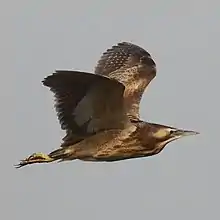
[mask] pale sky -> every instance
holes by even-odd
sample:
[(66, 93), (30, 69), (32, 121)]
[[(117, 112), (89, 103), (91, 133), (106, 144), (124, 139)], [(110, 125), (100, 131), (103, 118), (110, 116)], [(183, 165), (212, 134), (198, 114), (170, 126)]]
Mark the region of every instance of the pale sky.
[[(14, 1), (1, 1), (0, 14), (1, 39), (0, 44), (1, 72), (0, 88), (1, 110), (1, 164), (0, 168), (1, 176), (0, 200), (1, 210), (0, 215), (1, 219), (27, 220), (48, 219), (83, 219), (101, 220), (124, 219), (128, 220), (141, 219), (165, 219), (174, 220), (197, 219), (201, 220), (219, 219), (220, 178), (219, 173), (220, 164), (219, 127), (220, 121), (219, 114), (220, 110), (219, 99), (220, 89), (219, 85), (220, 75), (219, 71), (220, 31), (220, 1), (188, 0), (160, 0), (148, 1), (144, 0), (126, 1), (83, 0), (79, 1), (26, 0)], [(185, 138), (169, 144), (161, 154), (151, 157), (111, 163), (97, 163), (77, 161), (28, 166), (18, 170), (12, 166), (34, 152), (42, 151), (47, 153), (59, 147), (64, 133), (60, 128), (53, 105), (53, 95), (40, 81), (56, 69), (72, 69), (92, 72), (102, 53), (108, 48), (122, 41), (132, 42), (147, 50), (153, 57), (157, 65), (157, 75), (145, 93), (141, 103), (141, 118), (147, 121), (199, 131), (200, 135)]]

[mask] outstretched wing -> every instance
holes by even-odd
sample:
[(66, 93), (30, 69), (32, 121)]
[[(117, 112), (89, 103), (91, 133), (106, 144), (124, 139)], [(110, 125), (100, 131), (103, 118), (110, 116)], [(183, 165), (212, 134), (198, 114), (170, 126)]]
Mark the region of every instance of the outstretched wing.
[(61, 126), (61, 128), (67, 131), (67, 135), (64, 139), (64, 145), (70, 142), (77, 142), (90, 135), (102, 130), (114, 128), (122, 128), (125, 124), (127, 120), (127, 116), (124, 108), (123, 95), (125, 86), (117, 81), (106, 77), (88, 73), (75, 71), (67, 71), (59, 70), (44, 79), (43, 84), (48, 87), (55, 95), (55, 106)]
[(104, 52), (95, 68), (95, 73), (99, 75), (103, 75), (117, 80), (125, 85), (125, 90), (124, 94), (126, 109), (128, 115), (134, 118), (139, 118), (139, 106), (141, 99), (143, 93), (145, 89), (151, 81), (156, 75), (156, 65), (150, 54), (142, 48), (136, 45), (127, 42), (123, 42), (116, 45)]

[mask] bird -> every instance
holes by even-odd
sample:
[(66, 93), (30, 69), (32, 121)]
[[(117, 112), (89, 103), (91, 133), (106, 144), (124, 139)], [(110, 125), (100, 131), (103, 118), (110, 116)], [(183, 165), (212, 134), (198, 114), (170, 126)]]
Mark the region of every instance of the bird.
[(30, 156), (22, 160), (15, 166), (19, 168), (30, 164), (69, 161), (77, 159), (84, 161), (99, 162), (110, 162), (152, 156), (161, 152), (167, 144), (182, 137), (186, 136), (200, 134), (195, 131), (180, 129), (169, 126), (144, 121), (140, 119), (139, 108), (142, 95), (149, 84), (156, 75), (156, 65), (150, 54), (145, 50), (137, 45), (127, 42), (121, 42), (106, 50), (102, 55), (95, 68), (94, 73), (70, 70), (57, 70), (42, 81), (44, 86), (48, 87), (54, 93), (55, 99), (55, 107), (61, 127), (66, 133), (59, 148), (47, 154), (43, 153), (34, 153)]

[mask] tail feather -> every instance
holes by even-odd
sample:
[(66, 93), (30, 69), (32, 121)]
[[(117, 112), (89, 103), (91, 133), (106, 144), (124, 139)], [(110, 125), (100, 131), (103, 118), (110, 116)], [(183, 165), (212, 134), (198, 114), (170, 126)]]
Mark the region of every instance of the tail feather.
[(67, 158), (70, 154), (67, 149), (63, 148), (59, 148), (59, 149), (52, 151), (48, 156), (54, 159), (55, 160), (63, 159)]

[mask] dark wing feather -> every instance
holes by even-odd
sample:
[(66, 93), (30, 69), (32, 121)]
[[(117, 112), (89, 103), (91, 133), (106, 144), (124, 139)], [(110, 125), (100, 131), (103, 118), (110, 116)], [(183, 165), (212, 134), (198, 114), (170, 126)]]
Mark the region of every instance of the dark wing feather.
[(84, 137), (105, 129), (118, 128), (123, 127), (127, 119), (127, 117), (124, 108), (123, 96), (124, 88), (123, 84), (119, 83), (118, 81), (101, 76), (93, 74), (75, 71), (64, 71), (57, 71), (44, 79), (43, 84), (48, 87), (55, 95), (55, 106), (61, 126), (61, 128), (67, 131), (67, 136), (63, 139), (65, 143), (74, 141), (75, 142), (82, 140)]
[(147, 86), (156, 75), (156, 65), (150, 54), (142, 48), (136, 45), (127, 42), (123, 42), (116, 45), (104, 52), (95, 68), (95, 73), (99, 75), (104, 75), (117, 80), (125, 85), (125, 91), (124, 95), (125, 101), (127, 108), (127, 114), (135, 118), (139, 118), (139, 106), (142, 95), (144, 91)]
[(102, 55), (96, 67), (95, 68), (95, 73), (97, 74), (104, 75), (108, 76), (108, 75), (116, 70), (122, 69), (127, 68), (132, 67), (140, 63), (141, 61), (145, 63), (153, 68), (156, 68), (156, 65), (151, 56), (147, 51), (140, 47), (131, 43), (126, 42), (122, 42), (117, 44), (106, 50)]

